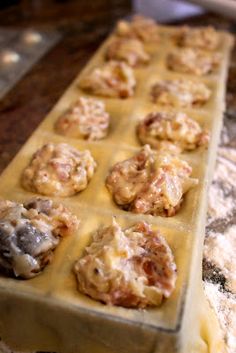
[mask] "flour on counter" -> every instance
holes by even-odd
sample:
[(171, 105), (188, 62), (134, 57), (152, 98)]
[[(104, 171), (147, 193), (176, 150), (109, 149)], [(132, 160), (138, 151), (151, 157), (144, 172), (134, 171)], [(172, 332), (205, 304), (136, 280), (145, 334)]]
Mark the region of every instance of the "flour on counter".
[(225, 340), (227, 347), (227, 353), (236, 353), (236, 334), (235, 336), (236, 328), (236, 296), (232, 294), (228, 293), (224, 293), (220, 291), (219, 285), (213, 284), (205, 281), (205, 292), (218, 318), (223, 331), (224, 332)]
[(213, 232), (208, 235), (205, 241), (204, 254), (205, 258), (221, 270), (223, 274), (226, 279), (225, 288), (231, 292), (236, 294), (236, 255), (235, 257), (236, 251), (236, 225), (231, 226), (224, 234), (218, 233)]
[(232, 122), (226, 120), (222, 136), (222, 145), (218, 150), (218, 156), (213, 181), (208, 193), (208, 216), (204, 249), (204, 263), (209, 266), (203, 266), (203, 273), (205, 293), (211, 305), (215, 311), (222, 329), (226, 343), (227, 353), (236, 353), (236, 160), (236, 152), (235, 145), (236, 135), (233, 136), (231, 129), (226, 128), (229, 123), (232, 127)]
[(208, 217), (217, 219), (227, 217), (236, 207), (236, 189), (235, 185), (236, 177), (236, 149), (222, 147), (218, 149), (218, 156), (216, 165), (212, 184), (209, 190), (208, 197)]

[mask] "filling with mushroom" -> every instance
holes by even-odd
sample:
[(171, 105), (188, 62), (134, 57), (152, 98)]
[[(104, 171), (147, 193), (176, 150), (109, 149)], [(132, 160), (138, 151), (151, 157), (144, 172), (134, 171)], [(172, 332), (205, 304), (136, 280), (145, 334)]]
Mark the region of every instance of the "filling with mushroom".
[(109, 45), (107, 49), (106, 55), (106, 59), (109, 60), (113, 60), (124, 61), (128, 64), (133, 67), (140, 65), (147, 64), (150, 60), (150, 56), (145, 51), (143, 45), (141, 41), (137, 39), (133, 39), (119, 38), (117, 39), (113, 39), (113, 40)]
[(95, 68), (80, 81), (80, 87), (84, 90), (100, 96), (125, 98), (133, 96), (136, 83), (133, 70), (129, 65), (124, 62), (114, 61), (113, 60), (106, 63), (99, 67)]
[(54, 203), (53, 201), (46, 199), (34, 198), (23, 204), (9, 201), (0, 201), (0, 269), (6, 273), (17, 277), (28, 278), (34, 277), (42, 271), (44, 267), (52, 261), (53, 255), (53, 251), (59, 243), (61, 238), (74, 232), (77, 228), (80, 220), (61, 204)]
[(129, 228), (123, 229), (113, 218), (113, 222), (111, 226), (100, 228), (93, 236), (93, 240), (90, 246), (86, 248), (85, 255), (76, 262), (74, 269), (77, 279), (79, 291), (95, 299), (107, 304), (128, 307), (134, 307), (144, 308), (148, 306), (155, 306), (160, 305), (164, 298), (169, 298), (175, 287), (176, 277), (176, 266), (172, 252), (164, 237), (157, 231), (152, 229), (148, 223), (144, 222), (139, 222)]
[(200, 76), (206, 75), (211, 73), (215, 71), (219, 65), (220, 61), (220, 57), (219, 53), (213, 53), (202, 50), (201, 49), (185, 48), (180, 49), (178, 48), (169, 53), (167, 57), (167, 67), (172, 70), (177, 72), (194, 74)]
[(49, 143), (45, 145), (34, 154), (29, 164), (25, 169), (22, 176), (22, 184), (25, 189), (34, 192), (44, 195), (61, 196), (71, 196), (83, 190), (87, 187), (88, 183), (94, 174), (96, 168), (96, 164), (89, 150), (79, 151), (73, 147), (63, 143), (59, 144)]
[(104, 103), (102, 101), (90, 98), (80, 97), (77, 102), (58, 119), (55, 126), (56, 131), (61, 134), (67, 136), (89, 140), (97, 140), (102, 139), (107, 136), (109, 125), (110, 117), (108, 113), (106, 112)]
[(164, 149), (179, 152), (186, 150), (193, 150), (200, 146), (207, 145), (209, 138), (209, 134), (202, 129), (198, 122), (189, 117), (187, 114), (180, 112), (176, 113), (170, 112), (154, 112), (147, 115), (144, 120), (140, 121), (137, 127), (137, 135), (142, 144), (149, 144), (156, 149)]
[(106, 179), (106, 186), (112, 195), (115, 202), (124, 209), (137, 213), (166, 216), (174, 216), (179, 209), (182, 202), (184, 194), (191, 188), (198, 184), (198, 179), (191, 178), (192, 169), (187, 162), (171, 154), (162, 152), (158, 154), (150, 149), (149, 145), (145, 145), (135, 156), (114, 165), (111, 169), (109, 174)]
[(153, 102), (161, 105), (172, 106), (188, 107), (197, 106), (197, 107), (202, 105), (208, 101), (211, 95), (210, 89), (203, 83), (190, 80), (186, 79), (177, 79), (175, 80), (161, 80), (157, 82), (152, 86), (151, 91), (151, 98)]

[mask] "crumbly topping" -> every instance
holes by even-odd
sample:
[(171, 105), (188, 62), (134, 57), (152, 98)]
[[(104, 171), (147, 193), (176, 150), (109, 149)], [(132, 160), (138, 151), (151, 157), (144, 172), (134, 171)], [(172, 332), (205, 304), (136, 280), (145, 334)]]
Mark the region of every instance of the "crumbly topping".
[[(176, 113), (172, 112), (151, 112), (137, 125), (137, 134), (142, 144), (148, 143), (154, 148), (160, 150), (160, 149), (164, 150), (165, 149), (178, 152), (185, 150), (193, 150), (203, 145), (207, 146), (209, 138), (209, 134), (202, 129), (198, 122), (189, 117), (187, 114), (180, 112)], [(167, 144), (163, 146), (163, 142), (167, 142)]]
[(177, 80), (161, 80), (157, 82), (152, 86), (151, 91), (151, 98), (153, 102), (161, 105), (172, 106), (188, 107), (197, 106), (195, 107), (201, 106), (206, 103), (209, 99), (211, 95), (211, 91), (204, 83), (185, 79), (179, 79)]
[(188, 48), (178, 49), (173, 50), (168, 54), (166, 64), (169, 69), (177, 72), (194, 74), (200, 76), (212, 73), (218, 68), (220, 61), (220, 53), (211, 53), (198, 49)]
[(122, 229), (114, 219), (111, 226), (100, 228), (93, 236), (93, 240), (90, 246), (86, 248), (84, 256), (77, 261), (74, 269), (78, 282), (78, 286), (79, 290), (95, 299), (111, 305), (118, 305), (126, 307), (138, 307), (143, 308), (147, 306), (156, 306), (161, 304), (163, 298), (168, 298), (175, 288), (176, 274), (176, 265), (170, 248), (165, 240), (158, 231), (153, 231), (149, 225), (144, 222), (140, 222), (129, 228)]
[(62, 115), (60, 116), (55, 125), (56, 131), (61, 134), (67, 136), (89, 140), (97, 140), (102, 139), (107, 136), (109, 125), (110, 117), (108, 113), (106, 112), (104, 103), (100, 100), (97, 100), (92, 98), (80, 97), (75, 104)]
[(114, 61), (110, 61), (100, 66), (95, 68), (80, 81), (80, 87), (84, 90), (100, 96), (125, 98), (133, 96), (136, 82), (132, 68), (124, 62)]
[(197, 185), (198, 180), (190, 177), (192, 170), (188, 163), (172, 155), (164, 153), (157, 154), (151, 150), (149, 145), (145, 145), (134, 157), (118, 163), (112, 167), (106, 181), (106, 185), (113, 197), (116, 203), (125, 209), (137, 213), (167, 216), (171, 216), (175, 215), (179, 208), (183, 199), (183, 195), (191, 188)]
[(131, 38), (136, 38), (144, 42), (145, 43), (158, 42), (159, 40), (159, 31), (158, 26), (154, 20), (153, 19), (138, 15), (137, 15), (135, 16), (134, 16), (131, 22), (125, 21), (119, 21), (116, 30), (116, 34), (122, 37)]
[(28, 167), (24, 171), (22, 177), (22, 184), (25, 189), (31, 191), (44, 195), (69, 196), (73, 195), (86, 188), (96, 169), (96, 163), (91, 155), (90, 151), (86, 150), (82, 152), (68, 145), (63, 143), (60, 144), (48, 143), (36, 152), (33, 156)]

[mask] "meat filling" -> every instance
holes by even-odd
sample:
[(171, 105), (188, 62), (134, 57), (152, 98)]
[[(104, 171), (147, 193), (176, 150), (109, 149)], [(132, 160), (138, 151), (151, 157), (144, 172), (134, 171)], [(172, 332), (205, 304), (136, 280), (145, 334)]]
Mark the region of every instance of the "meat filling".
[(36, 198), (22, 204), (9, 201), (0, 201), (0, 269), (6, 273), (16, 277), (31, 278), (40, 273), (46, 265), (52, 261), (53, 251), (59, 243), (61, 237), (72, 233), (77, 229), (79, 222), (76, 216), (75, 216), (61, 204), (54, 203), (50, 200)]
[(164, 298), (168, 298), (175, 288), (176, 276), (176, 266), (172, 252), (164, 237), (157, 231), (152, 230), (149, 224), (142, 222), (138, 222), (134, 226), (122, 230), (118, 223), (114, 220), (111, 226), (100, 228), (93, 236), (93, 240), (90, 246), (86, 248), (85, 255), (76, 262), (74, 269), (77, 278), (79, 291), (88, 295), (94, 299), (101, 301), (107, 304), (133, 308), (137, 307), (142, 308), (160, 305)]
[(209, 134), (202, 129), (198, 122), (190, 118), (184, 113), (153, 112), (147, 115), (145, 119), (140, 122), (137, 127), (137, 134), (142, 144), (150, 144), (153, 148), (161, 150), (161, 149), (174, 151), (176, 146), (176, 151), (193, 150), (201, 146), (208, 144)]
[(118, 163), (111, 168), (110, 173), (106, 179), (106, 185), (113, 197), (115, 202), (124, 209), (137, 213), (167, 216), (172, 216), (176, 214), (183, 200), (183, 195), (191, 188), (198, 184), (198, 180), (190, 177), (192, 169), (187, 162), (177, 157), (170, 154), (164, 153), (157, 154), (150, 149), (149, 145), (145, 145), (134, 157)]
[(197, 82), (185, 79), (180, 79), (176, 80), (162, 80), (154, 84), (151, 89), (151, 97), (153, 102), (161, 105), (168, 106), (192, 107), (192, 106), (196, 107), (201, 106), (206, 103), (209, 99), (211, 95), (211, 91), (205, 84), (201, 82)]
[(95, 68), (86, 76), (80, 81), (80, 87), (85, 90), (96, 95), (108, 97), (114, 97), (125, 98), (133, 96), (136, 82), (132, 68), (124, 62), (114, 61), (110, 61), (99, 67)]
[(180, 28), (176, 35), (175, 34), (174, 38), (177, 44), (178, 45), (182, 47), (190, 47), (202, 49), (207, 50), (216, 50), (219, 44), (219, 35), (216, 30), (212, 27), (210, 26), (199, 28), (191, 28), (187, 26), (183, 26), (185, 27)]
[(177, 72), (194, 74), (200, 76), (206, 75), (211, 73), (215, 71), (219, 65), (220, 61), (220, 57), (219, 53), (211, 53), (199, 49), (187, 48), (179, 49), (174, 50), (168, 54), (167, 59), (167, 66), (169, 69)]
[(113, 60), (124, 61), (128, 64), (133, 67), (140, 65), (146, 64), (150, 61), (150, 57), (145, 51), (142, 42), (137, 39), (114, 39), (110, 44), (107, 49), (106, 56), (107, 60)]
[(61, 134), (67, 136), (89, 140), (97, 140), (102, 139), (107, 136), (109, 124), (110, 116), (105, 110), (105, 106), (103, 102), (95, 99), (90, 98), (80, 97), (76, 103), (57, 120), (55, 127), (56, 131)]
[(91, 155), (90, 151), (86, 150), (82, 152), (66, 144), (57, 144), (49, 143), (45, 145), (35, 153), (28, 167), (24, 171), (22, 177), (22, 184), (25, 189), (31, 191), (44, 195), (63, 196), (71, 196), (86, 188), (95, 171), (96, 163)]

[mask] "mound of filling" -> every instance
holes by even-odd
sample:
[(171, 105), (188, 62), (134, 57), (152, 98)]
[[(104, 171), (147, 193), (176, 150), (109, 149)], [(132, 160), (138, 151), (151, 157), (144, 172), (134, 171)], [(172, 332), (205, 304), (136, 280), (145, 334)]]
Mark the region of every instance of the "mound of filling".
[(179, 29), (176, 35), (174, 36), (177, 44), (178, 45), (182, 47), (193, 47), (206, 50), (214, 50), (218, 47), (219, 43), (219, 35), (215, 29), (211, 26), (204, 27), (200, 28), (191, 28), (187, 26), (183, 26), (183, 27)]
[(177, 72), (194, 74), (200, 76), (204, 75), (209, 74), (215, 71), (219, 65), (220, 57), (219, 53), (215, 53), (204, 51), (200, 49), (186, 48), (178, 48), (169, 53), (167, 57), (167, 66), (169, 69)]
[(136, 85), (136, 81), (134, 76), (133, 69), (129, 65), (124, 62), (114, 61), (113, 60), (104, 64), (100, 67), (95, 68), (80, 81), (80, 87), (85, 90), (96, 95), (108, 97), (113, 97), (126, 98), (134, 95), (134, 89)]
[(157, 82), (152, 86), (151, 91), (151, 97), (153, 102), (161, 105), (172, 106), (188, 107), (197, 106), (201, 106), (208, 101), (211, 95), (210, 89), (203, 83), (190, 80), (186, 79), (178, 79), (174, 80), (161, 80)]
[(153, 19), (142, 16), (138, 15), (134, 16), (131, 22), (125, 21), (119, 21), (117, 25), (116, 32), (117, 35), (122, 37), (131, 38), (135, 38), (140, 40), (146, 43), (157, 42), (159, 41), (159, 31), (158, 26), (154, 20)]
[(146, 52), (141, 41), (137, 39), (117, 38), (112, 41), (107, 48), (106, 57), (107, 60), (113, 60), (124, 61), (133, 67), (144, 64), (146, 64), (150, 61), (150, 57), (148, 53), (146, 53)]
[(122, 229), (114, 219), (111, 226), (100, 228), (93, 236), (93, 240), (90, 246), (86, 248), (85, 255), (76, 262), (74, 269), (77, 278), (79, 291), (88, 295), (94, 299), (101, 301), (107, 304), (128, 307), (134, 307), (144, 308), (148, 306), (155, 306), (160, 305), (163, 299), (169, 297), (175, 288), (176, 277), (176, 266), (172, 252), (164, 237), (157, 231), (152, 230), (149, 224), (143, 222), (139, 222), (129, 228)]
[(142, 144), (149, 144), (156, 149), (169, 149), (173, 151), (176, 146), (176, 151), (193, 150), (201, 146), (207, 146), (209, 139), (209, 134), (202, 129), (198, 122), (189, 117), (187, 114), (180, 112), (152, 112), (146, 116), (144, 120), (140, 121), (137, 127), (137, 135)]
[(134, 157), (118, 163), (112, 167), (109, 174), (106, 179), (106, 186), (112, 195), (115, 202), (124, 209), (136, 213), (166, 216), (174, 216), (179, 209), (185, 193), (191, 188), (198, 184), (198, 180), (190, 177), (192, 169), (187, 162), (175, 156), (168, 153), (157, 153), (151, 150), (149, 145), (145, 145)]
[(49, 143), (45, 145), (34, 154), (29, 165), (25, 169), (22, 176), (22, 184), (25, 189), (34, 192), (44, 195), (61, 196), (71, 196), (86, 188), (95, 171), (96, 164), (89, 150), (79, 151), (73, 147), (63, 143), (59, 144)]
[(77, 102), (58, 119), (55, 125), (55, 128), (57, 132), (63, 135), (71, 137), (80, 138), (88, 140), (97, 140), (102, 139), (107, 136), (109, 125), (110, 117), (108, 113), (106, 112), (104, 103), (102, 101), (90, 98), (80, 97)]
[(53, 251), (59, 243), (61, 238), (74, 232), (78, 227), (79, 222), (76, 216), (73, 214), (61, 204), (55, 203), (51, 200), (46, 199), (34, 198), (22, 204), (9, 201), (0, 201), (0, 269), (9, 275), (25, 278), (31, 278), (39, 274), (47, 264), (51, 263), (53, 256)]

